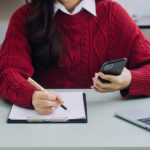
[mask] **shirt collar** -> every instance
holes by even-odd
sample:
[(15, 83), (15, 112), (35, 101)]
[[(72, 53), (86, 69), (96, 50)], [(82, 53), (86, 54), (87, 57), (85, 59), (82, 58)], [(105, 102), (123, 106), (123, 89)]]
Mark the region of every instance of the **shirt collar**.
[(76, 7), (71, 14), (58, 0), (56, 0), (54, 7), (54, 14), (56, 14), (58, 10), (60, 10), (65, 13), (68, 14), (73, 15), (77, 13), (78, 13), (83, 9), (87, 10), (87, 11), (95, 16), (96, 16), (96, 4), (95, 0), (82, 0)]

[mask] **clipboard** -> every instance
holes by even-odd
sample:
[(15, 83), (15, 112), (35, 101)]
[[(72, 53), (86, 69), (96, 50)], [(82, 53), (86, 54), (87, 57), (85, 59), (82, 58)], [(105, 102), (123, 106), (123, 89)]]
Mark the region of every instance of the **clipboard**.
[[(13, 118), (13, 119), (9, 117), (11, 112), (12, 108), (11, 108), (7, 121), (7, 123), (88, 123), (87, 107), (86, 98), (86, 94), (84, 93), (82, 93), (83, 106), (84, 106), (85, 117), (81, 118), (75, 118), (71, 119), (69, 118), (68, 120), (67, 116), (65, 119), (65, 117), (59, 118), (61, 117), (50, 119), (45, 119), (41, 117), (42, 118), (31, 118), (33, 117), (26, 119), (17, 119)], [(21, 109), (23, 109), (22, 107)]]

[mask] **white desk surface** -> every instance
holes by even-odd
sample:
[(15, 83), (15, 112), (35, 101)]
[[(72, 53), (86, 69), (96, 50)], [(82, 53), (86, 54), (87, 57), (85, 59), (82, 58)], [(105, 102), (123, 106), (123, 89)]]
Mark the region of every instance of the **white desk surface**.
[[(95, 149), (102, 150), (126, 150), (124, 149), (133, 150), (141, 150), (150, 149), (150, 131), (144, 129), (122, 120), (114, 117), (114, 112), (133, 108), (146, 107), (150, 106), (150, 98), (145, 98), (131, 99), (125, 100), (121, 98), (119, 92), (109, 93), (105, 94), (97, 93), (92, 90), (83, 90), (87, 93), (88, 123), (86, 124), (10, 124), (6, 123), (7, 118), (10, 110), (11, 105), (3, 100), (0, 100), (0, 150), (7, 150), (11, 149), (16, 150), (17, 148), (20, 150), (29, 150), (33, 149), (40, 150), (72, 150), (76, 149), (81, 150), (86, 149), (91, 150)], [(75, 91), (81, 91), (79, 90), (72, 90)], [(64, 90), (58, 90), (61, 91), (66, 91)]]

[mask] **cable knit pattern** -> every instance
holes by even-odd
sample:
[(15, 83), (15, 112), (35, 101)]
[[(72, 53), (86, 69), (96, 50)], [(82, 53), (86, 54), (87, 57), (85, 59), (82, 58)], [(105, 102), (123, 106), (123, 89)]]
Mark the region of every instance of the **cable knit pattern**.
[(89, 25), (87, 21), (83, 26), (82, 29), (83, 30), (82, 33), (83, 34), (82, 37), (83, 41), (82, 42), (82, 47), (81, 58), (82, 56), (81, 63), (81, 69), (82, 79), (81, 81), (82, 87), (88, 87), (89, 83), (88, 85), (89, 79), (88, 81), (89, 77), (88, 79), (89, 75), (89, 61), (90, 55), (89, 57), (90, 53), (90, 48), (89, 33), (90, 33), (89, 30)]
[(111, 4), (110, 5), (109, 7), (111, 11), (109, 12), (111, 13), (110, 17), (109, 28), (110, 26), (109, 31), (109, 39), (108, 50), (107, 48), (108, 52), (107, 50), (108, 55), (107, 53), (107, 59), (109, 60), (113, 59), (113, 57), (114, 53), (113, 55), (114, 50), (115, 46), (114, 48), (115, 40), (115, 29), (114, 31), (116, 24), (116, 16), (118, 9), (119, 8), (115, 5)]
[(61, 65), (53, 69), (49, 68), (46, 72), (41, 72), (41, 74), (35, 75), (31, 57), (32, 50), (28, 42), (28, 29), (26, 25), (26, 20), (31, 14), (31, 6), (25, 5), (16, 10), (16, 11), (11, 18), (6, 36), (0, 51), (0, 93), (3, 98), (17, 105), (25, 107), (31, 108), (32, 94), (36, 89), (25, 80), (29, 77), (36, 77), (36, 80), (45, 88), (89, 88), (92, 84), (92, 78), (95, 72), (99, 72), (102, 65), (105, 61), (107, 61), (125, 57), (128, 58), (127, 68), (131, 70), (132, 76), (132, 81), (128, 90), (122, 90), (121, 93), (123, 96), (138, 95), (150, 95), (150, 43), (142, 33), (134, 22), (120, 5), (115, 2), (109, 1), (100, 1), (96, 0), (96, 7), (97, 17), (96, 17), (84, 10), (79, 13), (72, 16), (59, 11), (57, 13), (55, 17), (57, 27), (65, 42), (66, 46), (66, 51), (64, 51), (60, 60)]

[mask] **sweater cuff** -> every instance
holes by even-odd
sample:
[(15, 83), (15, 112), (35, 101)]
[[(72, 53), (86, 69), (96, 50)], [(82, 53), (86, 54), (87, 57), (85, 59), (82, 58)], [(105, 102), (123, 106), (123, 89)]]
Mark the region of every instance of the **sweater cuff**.
[(125, 89), (120, 91), (122, 96), (124, 97), (135, 96), (145, 96), (143, 95), (147, 96), (150, 95), (150, 92), (147, 91), (150, 91), (150, 87), (147, 85), (150, 85), (146, 82), (148, 81), (147, 79), (147, 75), (145, 74), (141, 74), (141, 72), (137, 70), (131, 70), (133, 71), (129, 70), (131, 71), (132, 79), (132, 80), (128, 89)]
[(32, 96), (35, 91), (36, 91), (38, 90), (31, 85), (27, 84), (27, 85), (22, 87), (18, 92), (18, 95), (17, 100), (18, 98), (17, 104), (22, 107), (28, 108), (32, 108), (33, 110), (32, 101)]

